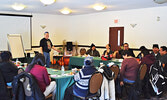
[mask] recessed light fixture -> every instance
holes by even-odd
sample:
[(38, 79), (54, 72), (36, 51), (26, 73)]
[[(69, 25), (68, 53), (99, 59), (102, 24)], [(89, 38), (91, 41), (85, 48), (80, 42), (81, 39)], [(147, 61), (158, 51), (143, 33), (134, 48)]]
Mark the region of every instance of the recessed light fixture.
[(12, 8), (15, 10), (19, 10), (17, 11), (22, 10), (27, 7), (23, 4), (20, 4), (16, 3), (12, 5)]
[(63, 14), (70, 14), (72, 11), (68, 8), (64, 8), (59, 11)]
[(106, 8), (106, 6), (102, 4), (97, 4), (93, 5), (93, 8), (98, 11), (102, 10)]
[(56, 0), (39, 0), (45, 5), (49, 5), (53, 4)]

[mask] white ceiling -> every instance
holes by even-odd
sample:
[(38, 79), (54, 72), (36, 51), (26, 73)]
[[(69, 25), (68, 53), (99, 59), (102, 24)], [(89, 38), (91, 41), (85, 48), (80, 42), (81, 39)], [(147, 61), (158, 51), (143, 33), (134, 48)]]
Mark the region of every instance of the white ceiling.
[(28, 7), (21, 11), (17, 11), (20, 12), (36, 13), (40, 13), (55, 14), (59, 15), (62, 14), (58, 11), (61, 9), (65, 7), (71, 8), (72, 12), (70, 15), (75, 15), (82, 14), (95, 13), (100, 11), (96, 11), (90, 7), (92, 5), (97, 3), (101, 3), (107, 6), (108, 7), (104, 10), (99, 12), (108, 11), (116, 11), (123, 10), (134, 9), (145, 8), (152, 7), (167, 6), (167, 3), (161, 4), (157, 4), (152, 1), (154, 0), (56, 0), (56, 2), (55, 3), (51, 5), (45, 6), (39, 1), (41, 0), (0, 0), (0, 11), (16, 11), (11, 8), (11, 6), (12, 4), (17, 3), (21, 3), (26, 5)]

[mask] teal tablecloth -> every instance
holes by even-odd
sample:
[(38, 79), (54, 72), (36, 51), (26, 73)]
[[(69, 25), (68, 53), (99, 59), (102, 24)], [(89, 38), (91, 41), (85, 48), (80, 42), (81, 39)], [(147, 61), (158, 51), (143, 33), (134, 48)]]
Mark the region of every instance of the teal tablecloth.
[[(56, 90), (56, 99), (54, 100), (63, 100), (66, 88), (73, 84), (74, 83), (73, 76), (61, 76), (57, 77), (50, 77), (55, 80), (57, 85)], [(52, 75), (61, 75), (61, 71), (60, 70), (50, 69), (52, 68), (47, 68), (48, 73)], [(71, 71), (70, 69), (69, 71), (65, 71), (65, 73), (70, 73)]]
[[(80, 67), (81, 68), (83, 66), (85, 57), (81, 57), (73, 56), (71, 57), (70, 58), (69, 65), (69, 69), (73, 68), (74, 67)], [(93, 57), (93, 63), (95, 67), (99, 67), (101, 62), (106, 65), (111, 62), (113, 62), (118, 65), (121, 66), (121, 61), (120, 63), (119, 59), (108, 60), (106, 61), (100, 59), (102, 58), (97, 57)]]

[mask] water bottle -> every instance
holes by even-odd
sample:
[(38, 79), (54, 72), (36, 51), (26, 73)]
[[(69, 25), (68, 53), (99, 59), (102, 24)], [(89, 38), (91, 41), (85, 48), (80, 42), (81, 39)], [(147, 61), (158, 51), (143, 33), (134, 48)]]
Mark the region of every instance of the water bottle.
[(61, 70), (61, 74), (64, 75), (64, 70), (65, 70), (63, 65), (62, 64)]
[(19, 61), (17, 57), (16, 62), (17, 63)]

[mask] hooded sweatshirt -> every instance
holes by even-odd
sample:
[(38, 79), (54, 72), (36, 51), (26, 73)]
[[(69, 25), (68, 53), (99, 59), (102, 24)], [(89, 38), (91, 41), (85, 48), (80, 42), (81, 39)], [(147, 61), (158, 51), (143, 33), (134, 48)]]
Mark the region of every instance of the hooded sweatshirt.
[(153, 55), (149, 54), (145, 56), (141, 59), (141, 64), (139, 65), (146, 64), (147, 66), (147, 71), (151, 70), (150, 69), (150, 67), (153, 63), (154, 65), (155, 59), (155, 57)]

